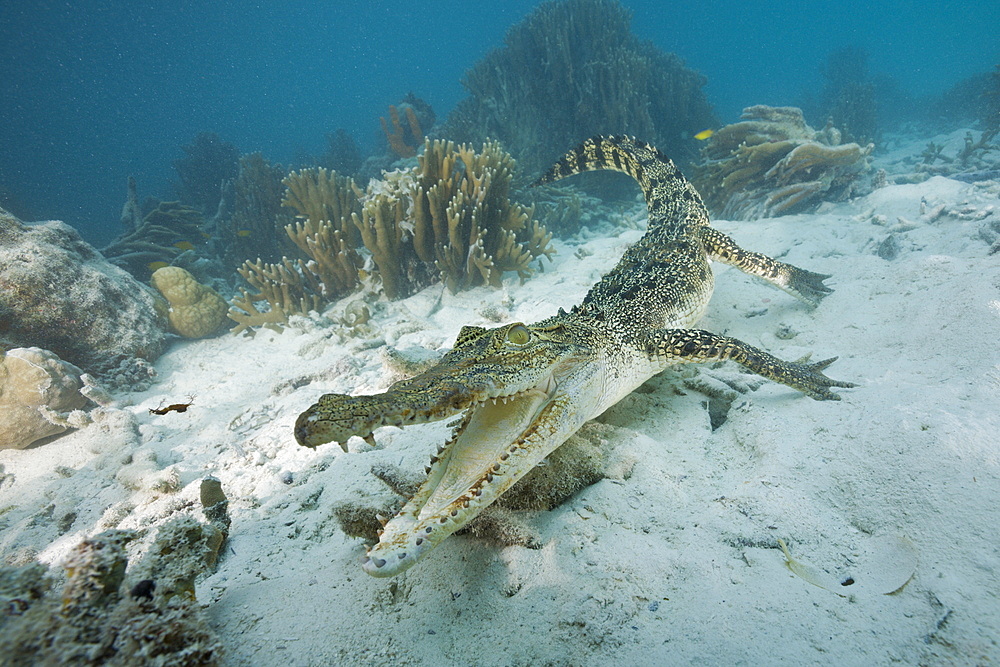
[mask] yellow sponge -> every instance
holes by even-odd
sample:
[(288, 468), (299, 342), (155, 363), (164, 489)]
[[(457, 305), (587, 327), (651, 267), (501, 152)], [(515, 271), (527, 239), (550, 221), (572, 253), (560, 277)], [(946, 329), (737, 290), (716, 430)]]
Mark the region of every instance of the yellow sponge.
[(169, 304), (168, 320), (173, 331), (182, 337), (191, 338), (201, 338), (217, 332), (226, 320), (229, 307), (226, 301), (210, 287), (198, 283), (191, 273), (180, 267), (169, 266), (158, 269), (152, 274), (151, 281), (154, 287), (162, 294)]

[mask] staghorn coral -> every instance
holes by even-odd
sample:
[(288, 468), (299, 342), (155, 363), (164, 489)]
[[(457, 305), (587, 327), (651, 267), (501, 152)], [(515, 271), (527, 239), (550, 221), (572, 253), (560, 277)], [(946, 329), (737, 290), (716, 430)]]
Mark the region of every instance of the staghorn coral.
[[(364, 258), (350, 240), (356, 236), (370, 257), (387, 299), (399, 299), (441, 279), (452, 292), (479, 285), (499, 286), (505, 271), (516, 271), (523, 281), (532, 274), (531, 261), (552, 254), (551, 234), (531, 217), (532, 211), (510, 201), (509, 196), (515, 162), (495, 142), (486, 144), (478, 154), (470, 146), (427, 140), (416, 168), (387, 173), (362, 192), (352, 180), (322, 169), (308, 170), (288, 176), (285, 204), (298, 210), (305, 220), (286, 226), (287, 233), (310, 260), (283, 259), (277, 263), (246, 261), (239, 272), (257, 292), (242, 291), (229, 315), (237, 324), (234, 333), (264, 325), (279, 327), (289, 315), (318, 310), (360, 285)], [(265, 311), (257, 307), (265, 301), (269, 305)]]
[(217, 332), (225, 321), (228, 310), (228, 304), (215, 290), (197, 282), (192, 274), (179, 267), (163, 267), (154, 272), (151, 278), (152, 285), (162, 294), (169, 304), (168, 318), (172, 331), (185, 338), (202, 338)]
[(675, 158), (691, 151), (689, 142), (682, 138), (718, 124), (702, 91), (705, 78), (686, 67), (678, 56), (664, 52), (631, 34), (631, 13), (616, 0), (557, 0), (540, 4), (533, 12), (506, 33), (504, 46), (487, 54), (466, 73), (462, 82), (469, 94), (450, 114), (440, 135), (477, 145), (490, 138), (500, 141), (528, 175), (544, 169), (569, 146), (595, 134), (626, 133), (644, 137)]
[(873, 145), (862, 147), (855, 143), (840, 144), (840, 133), (831, 124), (818, 132), (809, 128), (798, 108), (760, 105), (744, 109), (740, 122), (723, 127), (712, 136), (703, 150), (703, 162), (695, 166), (692, 179), (710, 209), (719, 216), (731, 218), (750, 218), (779, 215), (802, 211), (824, 200), (838, 201), (859, 193), (862, 186), (858, 176), (870, 169), (868, 158)]
[[(359, 285), (362, 260), (355, 248), (361, 243), (360, 234), (350, 215), (360, 211), (359, 190), (352, 179), (322, 168), (292, 172), (283, 181), (287, 189), (281, 204), (296, 210), (302, 220), (285, 226), (286, 237), (309, 259), (283, 257), (276, 263), (246, 260), (238, 272), (257, 292), (252, 293), (244, 289), (234, 301), (228, 316), (238, 324), (231, 331), (238, 333), (263, 325), (278, 331), (290, 315), (303, 315), (312, 310), (320, 310), (334, 300), (351, 292)], [(266, 310), (260, 310), (256, 305), (265, 302), (269, 305)]]

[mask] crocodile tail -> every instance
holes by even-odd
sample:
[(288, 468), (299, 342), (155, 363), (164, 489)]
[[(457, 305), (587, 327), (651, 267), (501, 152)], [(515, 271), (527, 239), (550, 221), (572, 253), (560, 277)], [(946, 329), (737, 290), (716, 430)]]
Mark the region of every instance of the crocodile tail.
[(532, 185), (538, 186), (586, 171), (601, 170), (611, 170), (626, 173), (633, 177), (642, 189), (651, 214), (664, 213), (678, 203), (692, 204), (703, 212), (704, 206), (699, 195), (672, 161), (653, 146), (633, 137), (608, 135), (591, 137), (565, 155)]

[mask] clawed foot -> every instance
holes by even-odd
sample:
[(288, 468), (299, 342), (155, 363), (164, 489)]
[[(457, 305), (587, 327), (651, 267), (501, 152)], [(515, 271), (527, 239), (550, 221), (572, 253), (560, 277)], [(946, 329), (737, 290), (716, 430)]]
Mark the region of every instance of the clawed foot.
[(794, 296), (815, 307), (824, 297), (833, 292), (833, 289), (822, 283), (832, 275), (816, 273), (790, 265), (789, 266), (790, 273), (789, 280), (786, 290)]
[(835, 357), (812, 363), (804, 363), (808, 357), (796, 362), (788, 363), (789, 368), (795, 380), (787, 383), (815, 400), (840, 400), (840, 396), (830, 390), (830, 387), (840, 387), (844, 388), (857, 387), (855, 383), (840, 381), (829, 378), (822, 371), (839, 358)]

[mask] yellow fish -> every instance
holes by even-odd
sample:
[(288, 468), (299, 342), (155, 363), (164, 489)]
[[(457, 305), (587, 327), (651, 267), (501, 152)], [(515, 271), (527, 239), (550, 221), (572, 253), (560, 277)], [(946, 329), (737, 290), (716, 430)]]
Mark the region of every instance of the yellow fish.
[(155, 261), (146, 265), (150, 270), (150, 271), (154, 272), (159, 269), (169, 266), (168, 262), (160, 261)]
[(189, 241), (180, 241), (173, 244), (173, 246), (185, 251), (194, 249), (195, 246)]
[(251, 230), (245, 229), (241, 229), (236, 232), (236, 236), (244, 238), (251, 236), (252, 233)]
[(698, 140), (706, 140), (714, 134), (714, 130), (710, 129), (706, 129), (694, 135), (694, 138)]

